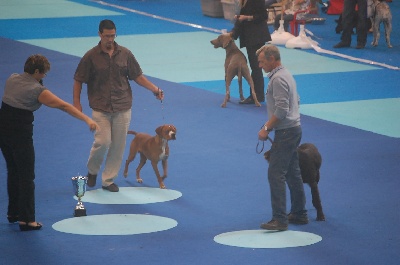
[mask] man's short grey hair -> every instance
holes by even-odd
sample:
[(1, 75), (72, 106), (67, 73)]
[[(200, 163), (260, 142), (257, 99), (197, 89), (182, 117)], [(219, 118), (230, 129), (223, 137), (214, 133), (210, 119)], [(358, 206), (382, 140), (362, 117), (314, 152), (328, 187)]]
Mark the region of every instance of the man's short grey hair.
[(272, 56), (273, 56), (276, 61), (280, 61), (281, 59), (279, 49), (274, 45), (270, 44), (266, 44), (256, 51), (256, 55), (259, 56), (262, 52), (264, 56), (268, 61), (271, 55)]

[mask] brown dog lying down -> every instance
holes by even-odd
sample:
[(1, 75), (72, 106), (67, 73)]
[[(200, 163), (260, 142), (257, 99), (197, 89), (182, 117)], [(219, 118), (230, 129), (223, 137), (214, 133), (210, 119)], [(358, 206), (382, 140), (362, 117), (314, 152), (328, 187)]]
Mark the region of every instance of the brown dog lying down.
[[(142, 183), (143, 181), (140, 177), (140, 171), (145, 164), (147, 160), (150, 160), (158, 181), (160, 189), (165, 189), (166, 187), (162, 181), (167, 177), (167, 160), (169, 155), (169, 151), (168, 140), (176, 140), (176, 129), (174, 125), (161, 125), (155, 130), (157, 135), (153, 136), (145, 133), (138, 133), (134, 131), (128, 131), (128, 134), (134, 134), (135, 138), (131, 141), (129, 156), (125, 163), (124, 176), (126, 178), (128, 174), (128, 169), (129, 163), (133, 161), (137, 153), (140, 153), (140, 161), (138, 166), (136, 170), (136, 174), (137, 182)], [(162, 163), (163, 169), (163, 175), (161, 178), (158, 168), (158, 163), (161, 159)]]
[(226, 50), (226, 55), (224, 67), (225, 67), (225, 78), (226, 94), (223, 102), (221, 106), (225, 108), (228, 101), (230, 101), (230, 86), (232, 81), (235, 76), (238, 76), (239, 92), (240, 96), (240, 100), (244, 100), (242, 85), (242, 76), (246, 79), (251, 89), (251, 94), (256, 106), (261, 106), (257, 99), (254, 89), (254, 85), (247, 62), (245, 55), (239, 50), (229, 33), (224, 33), (220, 35), (219, 34), (218, 38), (210, 41), (214, 46), (215, 49), (221, 47)]
[[(319, 170), (321, 166), (322, 162), (322, 158), (316, 146), (310, 143), (304, 143), (299, 146), (297, 150), (299, 157), (299, 164), (303, 181), (303, 183), (306, 183), (310, 186), (312, 195), (312, 205), (316, 208), (317, 212), (317, 221), (325, 221), (325, 217), (322, 208), (318, 186), (318, 183), (320, 179), (320, 174)], [(269, 161), (270, 155), (270, 150), (264, 153), (265, 160)]]

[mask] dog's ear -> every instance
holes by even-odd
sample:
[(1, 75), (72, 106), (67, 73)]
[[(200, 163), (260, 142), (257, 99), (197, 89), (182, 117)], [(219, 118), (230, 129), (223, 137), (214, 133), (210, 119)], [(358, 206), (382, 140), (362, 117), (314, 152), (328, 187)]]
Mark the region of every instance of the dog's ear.
[(155, 131), (157, 135), (162, 136), (162, 130), (164, 126), (163, 124), (162, 126), (159, 126), (158, 129), (157, 127)]

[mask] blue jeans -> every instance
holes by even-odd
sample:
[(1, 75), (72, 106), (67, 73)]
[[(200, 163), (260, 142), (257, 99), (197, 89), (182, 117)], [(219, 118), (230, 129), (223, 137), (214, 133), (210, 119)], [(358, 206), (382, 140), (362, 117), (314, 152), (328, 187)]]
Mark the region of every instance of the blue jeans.
[(275, 131), (274, 143), (272, 144), (268, 171), (268, 178), (270, 186), (273, 217), (272, 219), (284, 224), (288, 224), (288, 220), (286, 210), (286, 182), (289, 188), (291, 201), (291, 213), (295, 214), (298, 217), (302, 217), (307, 215), (307, 211), (305, 209), (306, 197), (305, 199), (304, 189), (299, 166), (299, 160), (297, 150), (301, 140), (302, 134), (301, 126)]

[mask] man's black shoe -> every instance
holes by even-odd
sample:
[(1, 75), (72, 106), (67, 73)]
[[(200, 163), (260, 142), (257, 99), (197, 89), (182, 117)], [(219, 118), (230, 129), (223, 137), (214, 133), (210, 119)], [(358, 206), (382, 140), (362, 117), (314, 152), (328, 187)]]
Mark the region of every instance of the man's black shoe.
[(336, 48), (339, 48), (350, 47), (350, 43), (338, 42), (340, 43), (338, 43), (332, 47)]
[(90, 187), (94, 187), (96, 184), (97, 174), (91, 175), (93, 174), (88, 173), (87, 176), (88, 180), (87, 181), (87, 186)]
[(239, 104), (255, 104), (254, 100), (253, 100), (252, 96), (249, 97), (239, 102)]
[(260, 228), (268, 230), (286, 231), (288, 229), (288, 225), (287, 224), (283, 224), (276, 220), (272, 220), (267, 223), (262, 223), (260, 226)]

